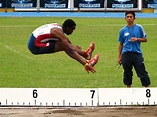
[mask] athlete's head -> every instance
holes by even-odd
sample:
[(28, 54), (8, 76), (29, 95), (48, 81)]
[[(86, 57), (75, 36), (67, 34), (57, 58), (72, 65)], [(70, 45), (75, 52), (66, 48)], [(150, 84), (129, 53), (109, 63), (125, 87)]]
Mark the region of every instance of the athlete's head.
[(73, 33), (73, 29), (74, 31), (76, 27), (76, 23), (71, 19), (66, 19), (68, 20), (65, 20), (62, 26), (63, 28), (64, 33), (67, 33), (65, 34), (69, 35)]

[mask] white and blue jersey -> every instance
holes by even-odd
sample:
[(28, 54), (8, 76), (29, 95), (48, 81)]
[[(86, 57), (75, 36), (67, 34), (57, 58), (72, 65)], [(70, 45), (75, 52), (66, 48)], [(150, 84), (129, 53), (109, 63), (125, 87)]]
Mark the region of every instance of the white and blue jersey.
[(142, 26), (138, 24), (133, 24), (135, 25), (131, 27), (125, 26), (120, 30), (118, 40), (119, 42), (123, 43), (123, 45), (122, 54), (126, 52), (134, 52), (138, 53), (142, 55), (141, 47), (140, 46), (140, 42), (138, 41), (132, 42), (128, 40), (131, 40), (129, 39), (133, 37), (140, 38), (146, 38), (146, 34)]

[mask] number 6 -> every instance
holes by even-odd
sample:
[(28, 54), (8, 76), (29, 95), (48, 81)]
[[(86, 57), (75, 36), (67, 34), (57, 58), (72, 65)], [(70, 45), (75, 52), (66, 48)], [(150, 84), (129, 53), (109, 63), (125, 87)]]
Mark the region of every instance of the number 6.
[(35, 88), (33, 91), (33, 98), (37, 98), (38, 97), (37, 90)]

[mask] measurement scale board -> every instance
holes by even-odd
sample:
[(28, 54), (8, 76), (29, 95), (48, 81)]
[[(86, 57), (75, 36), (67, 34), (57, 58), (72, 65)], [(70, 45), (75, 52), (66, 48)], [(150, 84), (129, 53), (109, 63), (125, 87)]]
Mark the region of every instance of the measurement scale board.
[(118, 106), (123, 105), (121, 106), (128, 105), (157, 105), (157, 88), (0, 88), (0, 107), (6, 106), (10, 107), (11, 106), (27, 106), (25, 107), (32, 106), (38, 106), (58, 107), (85, 106)]

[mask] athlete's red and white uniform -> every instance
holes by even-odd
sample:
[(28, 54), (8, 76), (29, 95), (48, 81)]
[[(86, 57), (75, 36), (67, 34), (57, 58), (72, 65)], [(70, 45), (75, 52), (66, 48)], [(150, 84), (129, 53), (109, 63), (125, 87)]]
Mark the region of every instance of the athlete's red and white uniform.
[(52, 34), (50, 34), (50, 30), (53, 28), (58, 28), (62, 29), (62, 28), (59, 24), (55, 23), (51, 24), (46, 24), (41, 26), (37, 28), (33, 31), (29, 41), (28, 43), (28, 47), (30, 51), (34, 54), (40, 54), (49, 53), (53, 53), (54, 48), (55, 44), (55, 40), (59, 40), (57, 39), (52, 37)]

